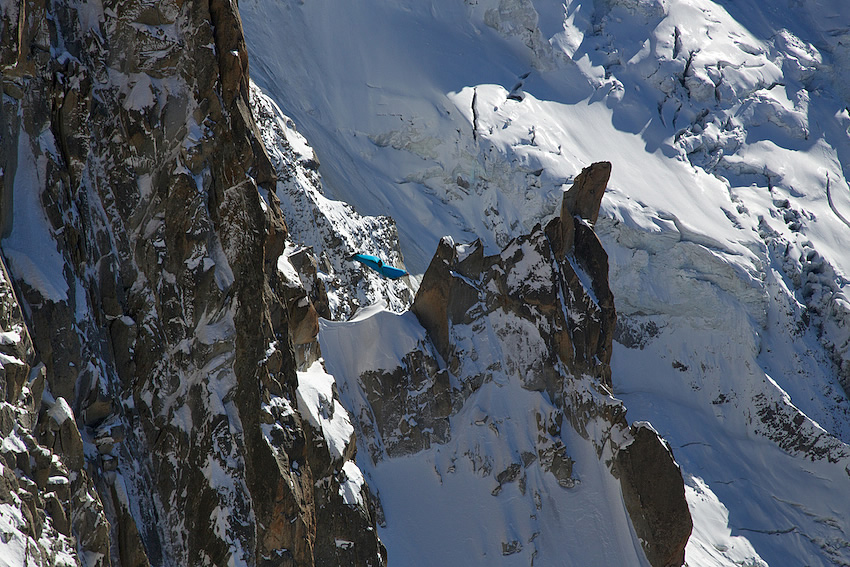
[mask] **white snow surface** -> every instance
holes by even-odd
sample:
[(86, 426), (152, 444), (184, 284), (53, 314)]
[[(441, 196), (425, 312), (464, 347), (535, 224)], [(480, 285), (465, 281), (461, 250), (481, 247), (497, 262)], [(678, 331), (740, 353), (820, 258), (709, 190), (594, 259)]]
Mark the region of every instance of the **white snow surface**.
[(362, 492), (364, 485), (364, 476), (356, 464), (352, 461), (346, 461), (343, 465), (342, 470), (345, 476), (345, 480), (340, 485), (340, 493), (345, 503), (351, 506), (364, 506), (364, 500)]
[[(421, 275), (443, 234), (463, 243), (481, 237), (489, 254), (558, 212), (562, 193), (584, 166), (601, 159), (613, 162), (613, 171), (596, 228), (609, 254), (611, 283), (622, 329), (612, 362), (615, 393), (625, 401), (631, 419), (649, 420), (670, 443), (685, 475), (695, 529), (687, 549), (689, 565), (850, 564), (849, 475), (850, 408), (839, 370), (850, 371), (850, 252), (850, 111), (850, 13), (844, 0), (758, 2), (754, 0), (519, 0), (310, 2), (243, 0), (240, 5), (255, 81), (298, 126), (318, 155), (327, 195), (349, 203), (361, 214), (393, 216), (408, 270)], [(454, 416), (452, 444), (365, 470), (387, 511), (387, 526), (381, 533), (393, 557), (405, 564), (435, 553), (433, 542), (447, 537), (432, 564), (467, 564), (464, 550), (483, 564), (493, 560), (491, 542), (526, 537), (515, 510), (470, 512), (493, 498), (460, 466), (449, 476), (444, 461), (467, 433), (455, 428), (462, 415)], [(355, 324), (372, 327), (365, 350), (324, 345), (353, 329), (323, 325), (323, 351), (336, 377), (349, 382), (364, 368), (385, 364), (418, 334), (402, 314), (390, 317), (379, 310)], [(456, 542), (468, 525), (481, 526), (476, 537)], [(590, 488), (586, 473), (579, 488), (588, 494), (603, 487)], [(524, 556), (497, 554), (506, 565)], [(808, 448), (787, 441), (799, 434)], [(622, 556), (611, 564), (637, 564)], [(767, 422), (772, 412), (786, 421)], [(596, 461), (576, 458), (581, 467)]]
[(48, 412), (49, 415), (60, 425), (69, 419), (74, 419), (73, 411), (67, 402), (63, 397), (58, 397)]
[(0, 554), (0, 567), (16, 567), (27, 564), (27, 548), (29, 544), (29, 538), (26, 534), (26, 522), (20, 510), (12, 504), (6, 503), (0, 505), (0, 529), (4, 535), (2, 550)]
[(700, 477), (688, 477), (685, 489), (692, 516), (695, 520), (693, 536), (687, 551), (688, 565), (704, 567), (722, 567), (731, 561), (736, 565), (748, 565), (752, 567), (762, 567), (767, 565), (757, 554), (748, 540), (741, 536), (732, 536), (728, 523), (728, 511)]
[(19, 343), (21, 340), (21, 329), (16, 330), (8, 331), (0, 331), (0, 345), (13, 345)]
[(321, 361), (316, 361), (304, 372), (297, 372), (298, 378), (298, 386), (296, 392), (297, 405), (300, 413), (305, 416), (311, 425), (323, 434), (326, 441), (331, 458), (335, 460), (342, 458), (346, 448), (350, 442), (354, 430), (347, 412), (337, 400), (333, 392), (334, 377), (326, 372)]
[[(323, 346), (334, 354), (334, 361), (341, 358), (347, 362), (343, 370), (346, 374), (357, 377), (370, 370), (387, 369), (395, 368), (403, 356), (414, 349), (425, 338), (426, 334), (413, 313), (408, 311), (402, 314), (394, 313), (386, 309), (386, 304), (377, 303), (359, 310), (349, 322), (337, 322), (320, 319), (320, 340)], [(353, 329), (357, 330), (357, 340), (352, 340)], [(355, 328), (351, 323), (358, 323)], [(336, 375), (335, 371), (331, 370), (332, 374)]]
[(31, 138), (22, 129), (18, 135), (17, 166), (12, 187), (12, 226), (8, 234), (3, 236), (3, 252), (9, 263), (10, 271), (40, 293), (47, 300), (58, 302), (68, 299), (68, 285), (63, 276), (64, 260), (58, 250), (53, 232), (40, 201), (40, 188), (46, 185), (47, 152), (56, 154), (55, 142), (51, 133), (47, 131), (36, 140), (44, 153), (37, 158), (33, 151)]

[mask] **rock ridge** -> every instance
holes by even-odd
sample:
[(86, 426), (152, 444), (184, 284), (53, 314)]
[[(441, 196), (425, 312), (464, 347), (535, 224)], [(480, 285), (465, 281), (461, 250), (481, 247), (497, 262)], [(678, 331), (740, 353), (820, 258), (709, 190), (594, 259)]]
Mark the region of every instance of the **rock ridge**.
[[(398, 367), (365, 371), (357, 378), (363, 397), (351, 407), (373, 462), (427, 450), (435, 444), (450, 445), (454, 436), (455, 418), (488, 383), (504, 387), (515, 380), (525, 390), (544, 393), (554, 407), (537, 415), (537, 442), (523, 449), (521, 459), (498, 466), (499, 458), (468, 450), (464, 455), (499, 483), (491, 493), (497, 498), (504, 486), (517, 481), (523, 496), (528, 488), (527, 467), (534, 463), (567, 490), (582, 481), (575, 474), (575, 446), (568, 443), (567, 425), (593, 446), (596, 454), (619, 483), (626, 509), (651, 565), (658, 567), (681, 565), (692, 526), (682, 476), (669, 447), (648, 425), (628, 425), (623, 405), (612, 397), (611, 355), (616, 316), (614, 300), (608, 284), (608, 257), (593, 229), (612, 165), (603, 161), (584, 169), (563, 199), (562, 215), (509, 242), (499, 254), (486, 255), (481, 241), (461, 246), (449, 238), (441, 239), (411, 308), (426, 333), (400, 361)], [(507, 434), (502, 420), (487, 414), (475, 422), (486, 424), (500, 437)], [(522, 545), (507, 542), (505, 549), (521, 553)]]

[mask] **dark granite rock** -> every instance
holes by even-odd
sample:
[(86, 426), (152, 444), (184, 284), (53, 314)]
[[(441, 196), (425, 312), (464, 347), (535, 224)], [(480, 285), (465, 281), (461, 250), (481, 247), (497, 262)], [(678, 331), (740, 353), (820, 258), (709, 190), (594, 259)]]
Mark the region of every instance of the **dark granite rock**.
[(616, 459), (615, 470), (620, 479), (625, 503), (638, 537), (643, 541), (644, 551), (653, 567), (678, 567), (684, 564), (686, 547), (693, 525), (686, 500), (681, 472), (673, 457), (671, 449), (647, 423), (636, 423), (631, 428), (633, 442), (619, 451)]
[[(264, 411), (269, 405), (294, 406), (298, 363), (318, 359), (317, 313), (299, 282), (285, 282), (276, 266), (288, 232), (274, 193), (275, 175), (250, 109), (247, 53), (236, 2), (106, 1), (101, 4), (27, 2), (20, 11), (4, 11), (0, 23), (3, 98), (0, 110), (0, 243), (20, 305), (21, 340), (7, 346), (29, 351), (21, 365), (4, 363), (0, 385), (7, 403), (29, 403), (39, 420), (36, 437), (59, 457), (73, 478), (67, 495), (38, 500), (51, 476), (41, 464), (26, 473), (32, 479), (27, 507), (34, 522), (42, 509), (57, 516), (39, 529), (71, 530), (83, 549), (102, 555), (102, 565), (186, 565), (244, 563), (251, 565), (315, 565), (338, 553), (334, 537), (345, 526), (358, 551), (340, 555), (351, 565), (379, 565), (385, 560), (367, 504), (352, 507), (338, 496), (342, 463), (330, 460), (320, 432), (311, 431), (298, 413)], [(16, 229), (14, 199), (28, 198), (44, 212), (43, 240), (54, 261), (31, 272)], [(27, 382), (35, 360), (44, 362), (45, 407)], [(0, 427), (19, 431), (14, 415), (0, 409)], [(274, 424), (289, 434), (274, 438), (263, 428)], [(0, 331), (11, 331), (0, 308)], [(36, 180), (26, 186), (15, 186), (15, 178)]]

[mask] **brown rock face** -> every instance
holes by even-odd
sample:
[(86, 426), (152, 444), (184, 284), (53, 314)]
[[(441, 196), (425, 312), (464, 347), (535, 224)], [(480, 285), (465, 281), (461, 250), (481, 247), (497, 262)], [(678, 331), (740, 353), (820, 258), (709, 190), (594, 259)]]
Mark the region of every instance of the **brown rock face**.
[[(67, 499), (44, 504), (55, 516), (57, 529), (69, 529), (85, 550), (103, 547), (103, 561), (124, 565), (318, 565), (380, 565), (384, 560), (367, 506), (348, 505), (340, 495), (343, 459), (329, 459), (321, 432), (314, 431), (295, 409), (298, 383), (292, 340), (303, 350), (315, 340), (315, 309), (301, 304), (306, 294), (287, 285), (276, 266), (288, 233), (273, 190), (274, 173), (255, 126), (248, 99), (248, 62), (236, 3), (133, 0), (97, 3), (37, 2), (20, 3), (0, 16), (2, 102), (0, 109), (0, 246), (24, 312), (36, 359), (43, 361), (45, 387), (56, 403), (34, 411), (42, 440), (77, 476)], [(17, 400), (28, 390), (28, 367), (4, 363), (4, 397)], [(66, 400), (71, 418), (50, 421), (59, 398)], [(343, 532), (351, 547), (337, 548), (334, 538)], [(49, 488), (36, 483), (35, 499)]]
[[(583, 169), (581, 173), (576, 177), (572, 186), (564, 195), (559, 217), (562, 221), (557, 226), (557, 230), (549, 230), (549, 236), (553, 243), (553, 247), (558, 255), (562, 256), (566, 254), (575, 246), (575, 232), (574, 223), (565, 222), (562, 220), (573, 218), (587, 221), (592, 225), (597, 220), (602, 198), (610, 176), (611, 166), (610, 162), (597, 162)], [(605, 279), (607, 280), (607, 266)]]
[(677, 567), (683, 565), (685, 558), (684, 549), (690, 536), (693, 524), (685, 498), (684, 487), (680, 469), (674, 460), (670, 448), (647, 423), (637, 423), (630, 427), (634, 442), (618, 451), (615, 468), (620, 478), (625, 503), (638, 536), (644, 544), (644, 551), (653, 567)]
[[(451, 271), (458, 263), (457, 250), (452, 241), (444, 238), (440, 242), (433, 258), (424, 276), (411, 309), (417, 316), (441, 355), (450, 351), (450, 342), (449, 327), (452, 313), (464, 314), (464, 305), (469, 308), (471, 293), (456, 293), (456, 288), (463, 288), (464, 282), (451, 276)], [(475, 253), (483, 259), (483, 249)]]
[(601, 203), (611, 172), (611, 162), (597, 162), (585, 168), (575, 179), (572, 187), (565, 193), (561, 210), (561, 219), (570, 216), (577, 216), (588, 221), (592, 224), (597, 220)]
[[(102, 504), (85, 466), (83, 441), (70, 408), (63, 398), (52, 400), (48, 392), (44, 404), (41, 399), (45, 386), (45, 369), (43, 364), (35, 364), (35, 356), (20, 306), (17, 301), (4, 264), (0, 257), (0, 374), (5, 373), (7, 379), (14, 374), (14, 387), (6, 389), (6, 397), (0, 401), (0, 436), (4, 441), (0, 450), (0, 503), (18, 507), (23, 520), (20, 524), (13, 518), (5, 525), (3, 537), (3, 558), (10, 562), (18, 560), (40, 566), (52, 565), (57, 554), (87, 553), (91, 567), (109, 565), (109, 524)], [(28, 550), (27, 557), (14, 557), (15, 548)]]
[(0, 397), (0, 401), (15, 403), (18, 399), (30, 370), (28, 362), (33, 358), (32, 342), (26, 328), (21, 311), (16, 299), (12, 285), (4, 264), (0, 257), (0, 332), (4, 333), (0, 339)]

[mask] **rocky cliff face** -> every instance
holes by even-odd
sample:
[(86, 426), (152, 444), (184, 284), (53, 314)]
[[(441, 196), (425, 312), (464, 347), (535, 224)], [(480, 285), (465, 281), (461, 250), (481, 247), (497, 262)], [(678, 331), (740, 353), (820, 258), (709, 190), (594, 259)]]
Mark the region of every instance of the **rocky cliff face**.
[[(491, 484), (491, 497), (528, 501), (536, 529), (501, 541), (503, 555), (524, 554), (532, 560), (556, 545), (559, 524), (578, 530), (571, 519), (546, 524), (537, 517), (571, 508), (560, 499), (577, 499), (591, 480), (579, 472), (589, 465), (579, 459), (599, 459), (609, 477), (618, 479), (631, 523), (652, 566), (682, 565), (691, 525), (682, 477), (668, 447), (648, 425), (628, 426), (623, 405), (612, 397), (610, 361), (616, 315), (608, 281), (608, 259), (590, 224), (595, 220), (611, 168), (610, 163), (598, 163), (584, 169), (564, 198), (561, 216), (512, 241), (497, 255), (486, 255), (480, 242), (462, 246), (444, 238), (423, 278), (411, 310), (425, 329), (420, 333), (410, 315), (375, 314), (349, 324), (325, 324), (321, 339), (336, 356), (357, 353), (360, 357), (332, 361), (339, 378), (347, 375), (343, 390), (377, 471), (383, 461), (430, 451), (451, 456), (435, 460), (434, 469), (442, 480), (467, 468)], [(599, 496), (598, 507), (611, 496)]]
[[(688, 548), (689, 562), (703, 564), (847, 564), (850, 526), (834, 502), (846, 493), (850, 406), (846, 392), (848, 235), (849, 206), (846, 165), (850, 151), (846, 80), (848, 13), (841, 0), (757, 2), (610, 0), (596, 2), (531, 0), (320, 2), (241, 0), (257, 82), (289, 113), (323, 157), (322, 174), (329, 193), (373, 214), (394, 216), (409, 267), (423, 274), (442, 235), (451, 234), (456, 242), (482, 241), (486, 256), (498, 255), (508, 243), (558, 213), (563, 192), (583, 166), (606, 156), (616, 162), (595, 230), (608, 252), (618, 319), (612, 357), (613, 392), (629, 407), (629, 418), (649, 421), (672, 445), (684, 476), (695, 527)], [(420, 329), (415, 318), (380, 313), (357, 319), (362, 355), (403, 335), (411, 340), (378, 364), (357, 363), (370, 401), (374, 390), (394, 392), (397, 401), (372, 406), (391, 432), (367, 452), (405, 453), (404, 459), (383, 458), (371, 474), (387, 513), (386, 540), (391, 551), (405, 520), (393, 501), (391, 471), (413, 477), (401, 464), (415, 461), (442, 483), (428, 495), (448, 494), (463, 475), (464, 454), (495, 439), (495, 402), (506, 389), (484, 384), (457, 413), (445, 415), (457, 383), (431, 366), (441, 358)], [(486, 528), (529, 549), (533, 531), (509, 530), (492, 522)], [(502, 484), (503, 509), (490, 508), (487, 518), (523, 501), (516, 482)], [(434, 550), (413, 540), (399, 553), (409, 566)], [(574, 474), (584, 478), (572, 500), (589, 488), (585, 460), (570, 449)], [(493, 550), (482, 546), (465, 548), (484, 565), (491, 565)], [(362, 401), (348, 376), (340, 394)], [(521, 454), (499, 461), (498, 471), (522, 462)], [(522, 527), (537, 510), (509, 517)], [(461, 530), (467, 526), (443, 518), (440, 523)], [(383, 325), (393, 325), (395, 336), (380, 334)], [(458, 448), (457, 463), (441, 460)], [(477, 500), (486, 502), (495, 482)], [(484, 519), (466, 516), (477, 527)]]
[(74, 565), (79, 554), (86, 556), (90, 565), (109, 565), (109, 524), (101, 501), (85, 465), (84, 444), (66, 399), (44, 395), (46, 370), (43, 364), (35, 364), (35, 354), (21, 308), (16, 299), (8, 272), (0, 260), (0, 372), (3, 395), (0, 404), (0, 435), (3, 439), (0, 455), (0, 528), (2, 532), (3, 555), (9, 564)]
[[(3, 4), (0, 19), (3, 99), (0, 108), (0, 244), (10, 277), (3, 280), (3, 369), (6, 379), (3, 427), (3, 522), (14, 527), (15, 549), (45, 565), (245, 565), (382, 564), (382, 552), (353, 462), (354, 440), (330, 441), (320, 419), (305, 418), (320, 400), (298, 389), (322, 378), (318, 368), (298, 378), (292, 342), (309, 344), (317, 329), (298, 308), (298, 283), (286, 279), (286, 227), (274, 192), (275, 174), (251, 113), (246, 50), (235, 2), (138, 2)], [(334, 413), (333, 393), (320, 398), (324, 409)]]

